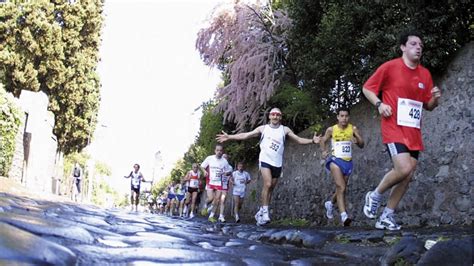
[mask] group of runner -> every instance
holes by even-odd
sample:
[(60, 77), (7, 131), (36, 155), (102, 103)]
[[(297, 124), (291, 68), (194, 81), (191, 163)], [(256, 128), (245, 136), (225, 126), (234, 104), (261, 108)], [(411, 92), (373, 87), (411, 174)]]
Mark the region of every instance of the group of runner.
[[(207, 157), (200, 165), (194, 164), (192, 169), (182, 181), (188, 182), (188, 187), (190, 206), (190, 217), (195, 216), (197, 192), (200, 178), (199, 169), (206, 175), (206, 199), (201, 213), (208, 216), (209, 221), (216, 221), (215, 216), (219, 208), (219, 221), (224, 222), (224, 205), (229, 186), (229, 179), (233, 187), (235, 221), (239, 221), (239, 207), (245, 194), (245, 186), (251, 178), (243, 169), (243, 163), (239, 162), (237, 172), (233, 170), (225, 156), (223, 142), (237, 140), (243, 140), (260, 136), (259, 168), (263, 181), (260, 207), (255, 215), (257, 225), (265, 225), (271, 221), (269, 207), (272, 195), (282, 172), (284, 145), (287, 137), (299, 144), (319, 144), (322, 151), (322, 156), (326, 160), (325, 167), (333, 178), (336, 187), (335, 192), (324, 204), (327, 219), (333, 219), (333, 207), (337, 205), (343, 226), (349, 226), (352, 220), (347, 212), (345, 201), (345, 193), (349, 177), (353, 171), (352, 158), (352, 145), (364, 148), (364, 141), (357, 127), (349, 123), (350, 113), (348, 109), (342, 108), (337, 111), (337, 124), (328, 128), (323, 136), (319, 136), (315, 133), (312, 138), (303, 138), (298, 136), (289, 128), (281, 124), (282, 112), (277, 108), (272, 108), (269, 113), (269, 124), (262, 125), (249, 132), (230, 134), (223, 132), (216, 136), (215, 154)], [(389, 61), (381, 65), (363, 86), (363, 93), (370, 103), (374, 104), (381, 117), (381, 125), (383, 141), (393, 164), (393, 169), (386, 173), (376, 188), (366, 193), (363, 213), (370, 219), (377, 218), (378, 210), (381, 204), (382, 196), (387, 190), (391, 190), (387, 204), (374, 226), (379, 229), (400, 230), (401, 226), (395, 221), (394, 212), (407, 189), (416, 167), (420, 151), (424, 149), (421, 134), (422, 109), (432, 111), (438, 104), (441, 93), (438, 87), (434, 86), (430, 72), (420, 64), (423, 48), (420, 34), (413, 31), (402, 33), (400, 40), (401, 57)], [(330, 153), (325, 143), (331, 139), (331, 150)]]

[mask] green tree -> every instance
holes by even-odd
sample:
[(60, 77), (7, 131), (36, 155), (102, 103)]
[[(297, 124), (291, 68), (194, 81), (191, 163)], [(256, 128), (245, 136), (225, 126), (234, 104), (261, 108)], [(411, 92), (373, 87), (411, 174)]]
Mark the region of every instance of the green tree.
[(66, 1), (53, 1), (40, 0), (24, 2), (9, 2), (0, 4), (0, 77), (6, 86), (6, 90), (18, 97), (22, 90), (43, 91), (49, 96), (49, 108), (55, 115), (54, 133), (58, 137), (59, 149), (67, 154), (75, 151), (79, 151), (87, 145), (96, 125), (100, 97), (99, 92), (100, 84), (96, 69), (99, 58), (100, 31), (103, 23), (102, 10), (103, 3), (99, 0), (87, 0), (74, 2)]
[(16, 105), (12, 99), (11, 95), (7, 95), (6, 91), (4, 89), (2, 84), (0, 82), (0, 176), (7, 176), (10, 169), (12, 160), (14, 153), (16, 144), (15, 140), (21, 122), (20, 113), (20, 109)]

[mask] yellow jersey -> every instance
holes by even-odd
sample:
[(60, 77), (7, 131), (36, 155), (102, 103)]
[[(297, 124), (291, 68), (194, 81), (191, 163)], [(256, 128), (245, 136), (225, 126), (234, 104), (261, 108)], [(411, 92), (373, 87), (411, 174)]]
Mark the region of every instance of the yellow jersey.
[(348, 161), (352, 160), (352, 148), (353, 128), (352, 124), (348, 124), (345, 129), (340, 128), (337, 124), (332, 127), (332, 137), (331, 141), (332, 149), (332, 155), (338, 158)]

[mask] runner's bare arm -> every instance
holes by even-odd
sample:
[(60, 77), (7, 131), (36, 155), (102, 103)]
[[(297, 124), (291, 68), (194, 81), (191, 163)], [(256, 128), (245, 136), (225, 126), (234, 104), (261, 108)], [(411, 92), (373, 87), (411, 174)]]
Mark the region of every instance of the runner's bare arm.
[(428, 103), (424, 104), (424, 108), (429, 111), (431, 111), (437, 107), (439, 103), (439, 98), (441, 97), (441, 93), (440, 89), (436, 86), (431, 89), (432, 97)]
[(320, 142), (320, 135), (319, 137), (315, 131), (315, 133), (312, 139), (304, 138), (297, 136), (292, 130), (287, 127), (284, 127), (285, 133), (286, 135), (299, 144), (316, 144)]
[(320, 143), (320, 147), (322, 152), (321, 154), (322, 158), (326, 158), (330, 152), (327, 150), (326, 143), (332, 136), (332, 127), (328, 127), (323, 137), (321, 138)]
[(355, 144), (360, 148), (363, 148), (365, 144), (363, 139), (360, 133), (360, 132), (356, 126), (354, 126), (353, 129), (353, 135), (356, 141), (355, 140)]
[(379, 99), (375, 93), (365, 88), (363, 88), (363, 93), (365, 96), (369, 101), (371, 103), (376, 106), (377, 102), (381, 102), (381, 104), (377, 107), (379, 114), (380, 114), (385, 117), (388, 117), (392, 115), (392, 109), (389, 105), (385, 104)]
[(256, 137), (263, 132), (263, 127), (265, 126), (260, 126), (249, 132), (240, 133), (232, 135), (227, 134), (226, 132), (222, 131), (222, 134), (217, 134), (216, 139), (217, 141), (221, 143), (224, 142), (228, 140), (244, 140), (249, 138)]

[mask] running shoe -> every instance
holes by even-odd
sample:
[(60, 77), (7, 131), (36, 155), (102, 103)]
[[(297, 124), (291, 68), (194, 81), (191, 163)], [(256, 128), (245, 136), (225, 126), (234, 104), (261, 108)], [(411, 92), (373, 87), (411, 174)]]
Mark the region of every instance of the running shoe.
[(332, 219), (334, 218), (333, 213), (333, 205), (331, 201), (326, 201), (324, 205), (326, 210), (326, 215), (328, 219)]
[(203, 216), (207, 216), (208, 215), (208, 211), (207, 208), (203, 208), (201, 211), (201, 215)]
[(365, 197), (365, 203), (363, 209), (364, 214), (369, 218), (372, 219), (376, 218), (378, 207), (379, 209), (380, 203), (380, 199), (375, 199), (371, 197), (371, 195), (372, 191), (368, 191)]
[(192, 211), (189, 216), (189, 218), (192, 218), (190, 219), (194, 218), (194, 213)]
[(224, 217), (225, 216), (219, 216), (218, 221), (222, 223), (225, 223), (226, 221)]
[(208, 218), (209, 223), (210, 222), (215, 223), (217, 221), (215, 217), (211, 216)]
[(240, 222), (240, 219), (238, 215), (236, 215), (235, 218), (235, 222), (238, 223)]
[(350, 225), (352, 221), (348, 216), (344, 216), (342, 219), (343, 226), (350, 226)]
[(387, 229), (392, 231), (401, 229), (401, 226), (396, 223), (395, 218), (393, 213), (389, 214), (384, 217), (380, 217), (374, 226), (378, 229)]
[(260, 208), (259, 210), (255, 215), (255, 217), (254, 215), (257, 225), (260, 225), (262, 216), (262, 212)]
[(269, 216), (269, 215), (268, 211), (262, 211), (261, 218), (261, 223), (266, 224), (270, 222), (271, 220)]

